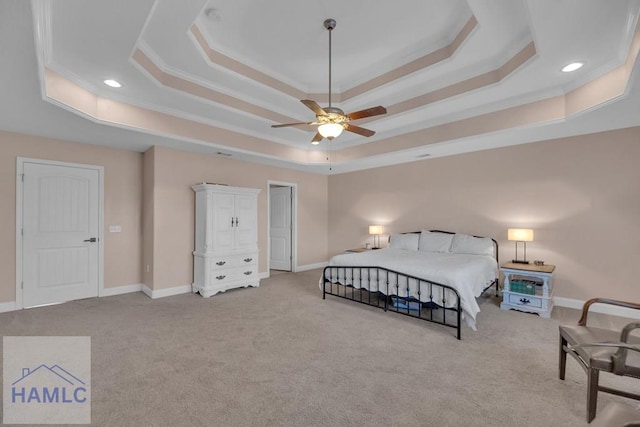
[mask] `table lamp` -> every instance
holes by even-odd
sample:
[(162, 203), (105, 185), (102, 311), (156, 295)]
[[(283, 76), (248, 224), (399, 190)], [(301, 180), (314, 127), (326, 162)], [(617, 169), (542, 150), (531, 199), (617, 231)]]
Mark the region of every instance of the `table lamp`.
[[(516, 248), (515, 249), (515, 259), (511, 262), (522, 264), (530, 264), (526, 259), (526, 242), (530, 242), (534, 240), (534, 233), (532, 229), (508, 229), (508, 241), (515, 241)], [(523, 242), (524, 254), (522, 261), (518, 259), (518, 245), (519, 242)]]
[(370, 225), (369, 228), (369, 234), (373, 235), (374, 237), (374, 245), (373, 249), (379, 249), (380, 247), (380, 235), (384, 233), (383, 232), (384, 227), (381, 225)]

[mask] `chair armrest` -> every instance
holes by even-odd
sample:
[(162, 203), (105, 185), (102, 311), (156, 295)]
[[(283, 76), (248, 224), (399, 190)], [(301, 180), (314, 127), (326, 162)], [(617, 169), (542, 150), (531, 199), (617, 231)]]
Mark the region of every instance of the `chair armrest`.
[(583, 306), (582, 311), (582, 315), (578, 322), (578, 326), (586, 326), (587, 322), (588, 311), (591, 305), (598, 303), (620, 306), (622, 307), (640, 310), (640, 304), (621, 301), (603, 298), (593, 298), (586, 301)]
[(630, 333), (632, 330), (640, 328), (640, 322), (634, 322), (627, 324), (623, 329), (621, 335), (621, 342), (628, 342), (628, 337)]
[(626, 361), (627, 357), (628, 350), (633, 350), (640, 351), (640, 345), (628, 344), (628, 340), (630, 332), (635, 329), (640, 328), (640, 323), (634, 322), (626, 325), (623, 329), (621, 335), (621, 341), (620, 346), (616, 352), (612, 357), (613, 370), (614, 374), (623, 375), (627, 367)]

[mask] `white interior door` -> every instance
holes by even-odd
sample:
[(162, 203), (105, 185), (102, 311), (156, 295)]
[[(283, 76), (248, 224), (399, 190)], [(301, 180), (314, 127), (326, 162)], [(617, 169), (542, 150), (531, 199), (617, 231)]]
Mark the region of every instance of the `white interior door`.
[(100, 254), (98, 241), (100, 234), (100, 175), (97, 169), (25, 162), (23, 167), (24, 179), (23, 190), (22, 227), (22, 295), (24, 307), (67, 301), (98, 296)]
[(292, 202), (291, 187), (270, 187), (270, 269), (291, 271), (292, 261), (291, 257), (292, 253)]

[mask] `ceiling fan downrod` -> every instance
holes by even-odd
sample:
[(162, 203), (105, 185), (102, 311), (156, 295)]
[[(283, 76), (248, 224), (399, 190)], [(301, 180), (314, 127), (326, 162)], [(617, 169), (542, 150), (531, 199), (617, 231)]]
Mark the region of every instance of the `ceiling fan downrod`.
[(332, 30), (336, 27), (336, 23), (335, 19), (329, 18), (324, 21), (324, 26), (329, 32), (329, 100), (328, 105), (331, 109), (332, 101), (331, 97), (332, 91), (332, 40), (331, 36)]

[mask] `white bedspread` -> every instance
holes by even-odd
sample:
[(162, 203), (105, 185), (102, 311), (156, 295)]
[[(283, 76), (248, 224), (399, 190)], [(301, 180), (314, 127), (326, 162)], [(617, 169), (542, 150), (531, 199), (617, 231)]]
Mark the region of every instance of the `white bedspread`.
[[(458, 254), (405, 250), (389, 248), (359, 253), (350, 253), (334, 256), (330, 261), (329, 266), (348, 266), (381, 267), (452, 287), (459, 292), (463, 318), (472, 329), (476, 330), (475, 318), (480, 309), (476, 299), (488, 285), (498, 277), (498, 268), (496, 260), (492, 256)], [(348, 272), (338, 269), (331, 269), (329, 280), (360, 288), (387, 293), (386, 277), (378, 279), (376, 270), (362, 270), (361, 274), (358, 269), (353, 273), (354, 277)], [(409, 286), (401, 281), (399, 290), (394, 286), (389, 287), (388, 293), (402, 297), (411, 296), (427, 303), (430, 299), (429, 293), (423, 291), (418, 299), (417, 284), (410, 281)], [(434, 286), (433, 300), (441, 306), (443, 298), (447, 307), (456, 306), (455, 298), (445, 292), (445, 296)], [(390, 277), (390, 281), (394, 283), (395, 277)]]

